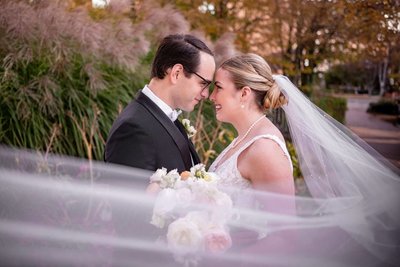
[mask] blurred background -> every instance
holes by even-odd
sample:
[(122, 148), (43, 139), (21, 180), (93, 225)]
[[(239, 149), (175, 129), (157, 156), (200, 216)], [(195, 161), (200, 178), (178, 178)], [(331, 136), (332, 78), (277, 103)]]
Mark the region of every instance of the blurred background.
[[(149, 0), (143, 1), (121, 0), (0, 0), (0, 143), (15, 147), (33, 149), (45, 153), (55, 153), (103, 161), (104, 144), (110, 128), (117, 115), (140, 89), (149, 81), (150, 66), (158, 43), (165, 35), (173, 33), (190, 33), (203, 39), (215, 53), (217, 64), (238, 52), (254, 52), (264, 57), (277, 73), (285, 74), (316, 104), (340, 122), (347, 126), (395, 164), (400, 167), (399, 103), (400, 99), (400, 0), (380, 0), (313, 0), (207, 1), (193, 0), (167, 1)], [(199, 132), (192, 138), (204, 163), (209, 165), (218, 154), (236, 136), (232, 126), (215, 121), (213, 108), (209, 101), (203, 101), (192, 113), (183, 115), (192, 120)], [(301, 180), (301, 175), (282, 111), (278, 111), (268, 115), (284, 131), (295, 167), (295, 176)]]

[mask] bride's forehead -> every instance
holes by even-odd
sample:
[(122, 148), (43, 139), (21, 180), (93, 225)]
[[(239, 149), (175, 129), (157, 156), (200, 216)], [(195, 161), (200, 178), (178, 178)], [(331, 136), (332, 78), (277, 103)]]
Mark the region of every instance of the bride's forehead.
[(216, 80), (220, 79), (223, 80), (231, 80), (232, 77), (231, 76), (230, 72), (222, 68), (219, 68), (216, 73), (215, 78), (216, 76)]

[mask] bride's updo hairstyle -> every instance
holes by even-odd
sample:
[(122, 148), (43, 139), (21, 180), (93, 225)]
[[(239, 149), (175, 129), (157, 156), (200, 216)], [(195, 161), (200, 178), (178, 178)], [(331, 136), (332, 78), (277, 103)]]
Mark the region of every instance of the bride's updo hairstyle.
[(222, 63), (221, 68), (229, 72), (236, 87), (239, 90), (246, 86), (250, 87), (255, 92), (257, 104), (263, 109), (267, 110), (276, 109), (288, 103), (288, 101), (273, 78), (271, 69), (267, 62), (261, 57), (255, 54), (249, 53), (247, 54), (239, 55), (229, 59)]

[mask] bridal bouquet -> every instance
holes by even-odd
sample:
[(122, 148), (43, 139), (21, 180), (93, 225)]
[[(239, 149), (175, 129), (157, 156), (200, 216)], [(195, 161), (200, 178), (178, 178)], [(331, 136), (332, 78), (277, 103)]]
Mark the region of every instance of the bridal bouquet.
[(203, 164), (198, 164), (187, 171), (180, 174), (175, 170), (169, 172), (164, 168), (158, 169), (150, 178), (150, 183), (157, 183), (160, 189), (155, 202), (151, 223), (157, 227), (162, 228), (167, 228), (166, 239), (169, 248), (173, 251), (181, 254), (203, 252), (219, 253), (228, 249), (231, 245), (231, 238), (227, 229), (226, 224), (232, 215), (232, 201), (228, 195), (217, 188), (217, 181), (218, 177), (213, 173), (207, 172)]

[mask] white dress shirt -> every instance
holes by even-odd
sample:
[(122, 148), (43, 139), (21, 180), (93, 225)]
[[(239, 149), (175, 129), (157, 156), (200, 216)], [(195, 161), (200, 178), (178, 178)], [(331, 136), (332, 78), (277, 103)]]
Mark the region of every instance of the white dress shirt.
[(148, 85), (145, 85), (142, 91), (143, 95), (144, 94), (152, 100), (168, 117), (174, 122), (177, 118), (182, 112), (181, 110), (174, 110), (167, 104), (152, 92)]

